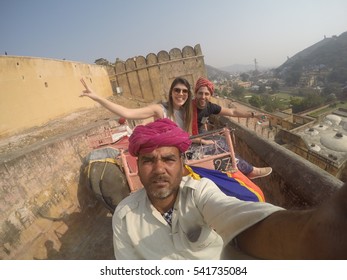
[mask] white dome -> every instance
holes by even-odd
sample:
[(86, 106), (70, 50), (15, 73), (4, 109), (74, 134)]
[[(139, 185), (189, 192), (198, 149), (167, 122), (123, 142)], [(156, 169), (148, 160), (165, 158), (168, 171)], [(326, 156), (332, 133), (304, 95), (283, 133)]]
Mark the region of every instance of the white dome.
[(339, 125), (341, 121), (341, 117), (340, 117), (336, 115), (330, 114), (331, 115), (327, 115), (325, 118), (325, 120), (330, 122), (334, 125)]
[(339, 132), (332, 132), (330, 133), (325, 135), (321, 137), (320, 142), (326, 147), (332, 150), (338, 151), (341, 152), (347, 152), (347, 136)]
[(320, 124), (313, 127), (316, 129), (321, 130), (326, 130), (328, 127), (327, 126), (323, 124)]
[(311, 135), (311, 136), (315, 136), (315, 135), (319, 134), (319, 130), (318, 132), (317, 130), (313, 128), (309, 128), (305, 130), (305, 133)]
[(314, 144), (309, 145), (309, 149), (314, 151), (319, 152), (321, 149), (321, 147), (313, 143)]
[(328, 126), (332, 126), (334, 124), (329, 120), (325, 119), (324, 122), (324, 124)]
[(347, 121), (345, 122), (341, 122), (341, 125), (344, 130), (347, 131)]

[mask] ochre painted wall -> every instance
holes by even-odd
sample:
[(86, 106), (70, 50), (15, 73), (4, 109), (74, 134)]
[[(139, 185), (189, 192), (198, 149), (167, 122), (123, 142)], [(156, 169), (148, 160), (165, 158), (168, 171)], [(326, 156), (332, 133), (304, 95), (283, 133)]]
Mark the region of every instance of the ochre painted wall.
[(80, 98), (79, 95), (83, 88), (79, 78), (84, 78), (93, 89), (97, 91), (99, 95), (106, 97), (112, 95), (112, 90), (108, 74), (104, 66), (80, 63), (70, 61), (28, 57), (0, 56), (0, 137), (4, 136), (8, 136), (28, 128), (41, 125), (51, 120), (73, 112), (80, 109), (96, 106), (96, 103), (92, 102), (87, 98)]

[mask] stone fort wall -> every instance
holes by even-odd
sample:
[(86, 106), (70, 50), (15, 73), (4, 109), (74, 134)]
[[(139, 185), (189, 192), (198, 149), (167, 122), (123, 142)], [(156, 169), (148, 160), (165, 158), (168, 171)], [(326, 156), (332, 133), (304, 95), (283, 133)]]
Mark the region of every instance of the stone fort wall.
[(130, 97), (147, 100), (166, 100), (167, 96), (172, 80), (179, 76), (186, 78), (193, 87), (195, 81), (201, 76), (207, 75), (200, 45), (196, 45), (195, 47), (187, 46), (181, 50), (177, 48), (173, 48), (169, 52), (161, 51), (157, 54), (151, 53), (146, 56), (139, 56), (127, 59), (125, 62), (121, 61), (116, 61), (112, 69), (109, 68), (110, 79), (114, 93)]
[(51, 120), (73, 112), (80, 109), (89, 107), (94, 105), (80, 97), (79, 99), (79, 94), (82, 90), (80, 79), (82, 77), (88, 80), (101, 96), (107, 96), (112, 92), (108, 76), (105, 67), (69, 61), (29, 57), (1, 56), (0, 59), (0, 121), (0, 136), (8, 136), (28, 128), (42, 125)]
[(158, 54), (150, 53), (146, 57), (140, 56), (129, 58), (124, 62), (118, 60), (112, 67), (69, 61), (30, 57), (0, 56), (0, 137), (12, 135), (25, 129), (42, 125), (49, 121), (82, 109), (89, 108), (97, 104), (87, 98), (79, 98), (79, 94), (83, 89), (79, 79), (83, 78), (100, 95), (106, 97), (117, 94), (132, 98), (148, 101), (155, 100), (165, 100), (172, 80), (179, 76), (185, 77), (192, 85), (197, 78), (206, 75), (205, 65), (200, 45), (194, 47), (186, 46), (182, 49), (174, 48), (168, 52), (162, 50)]

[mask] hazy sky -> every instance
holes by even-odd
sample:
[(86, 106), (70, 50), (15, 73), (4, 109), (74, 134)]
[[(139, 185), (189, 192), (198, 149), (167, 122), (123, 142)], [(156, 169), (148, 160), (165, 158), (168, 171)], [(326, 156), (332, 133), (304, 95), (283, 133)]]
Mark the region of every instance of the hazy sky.
[(150, 53), (157, 53), (162, 50), (169, 51), (173, 48), (181, 49), (187, 45), (194, 46), (200, 43), (206, 64), (216, 67), (222, 67), (234, 64), (253, 64), (255, 58), (260, 66), (278, 66), (285, 62), (287, 58), (327, 37), (340, 34), (347, 31), (347, 0), (341, 0), (136, 0), (0, 0), (0, 56), (6, 52), (10, 55), (43, 57), (92, 63), (99, 58), (104, 58), (113, 63), (118, 57), (123, 60), (139, 55), (145, 56)]

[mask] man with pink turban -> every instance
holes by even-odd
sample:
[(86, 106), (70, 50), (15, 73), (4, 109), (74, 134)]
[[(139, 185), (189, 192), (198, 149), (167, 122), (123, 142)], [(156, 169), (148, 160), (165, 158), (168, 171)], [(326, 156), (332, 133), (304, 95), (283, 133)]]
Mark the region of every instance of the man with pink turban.
[(217, 259), (236, 256), (231, 254), (236, 243), (238, 249), (253, 257), (263, 259), (347, 259), (347, 254), (347, 206), (347, 183), (323, 205), (314, 209), (298, 211), (287, 210), (264, 202), (256, 202), (242, 201), (234, 197), (225, 195), (211, 180), (204, 178), (197, 180), (190, 176), (185, 176), (182, 154), (190, 146), (189, 135), (168, 119), (161, 119), (147, 125), (136, 127), (129, 141), (129, 148), (131, 153), (138, 156), (138, 173), (144, 188), (131, 194), (118, 204), (112, 219), (114, 250), (116, 259), (153, 259)]
[[(188, 133), (179, 128), (176, 123), (168, 119), (160, 119), (146, 125), (140, 125), (135, 128), (129, 139), (129, 153), (137, 158), (138, 174), (144, 187), (121, 201), (115, 210), (113, 218), (114, 246), (116, 259), (220, 259), (224, 242), (230, 241), (239, 230), (238, 226), (230, 228), (229, 234), (223, 233), (227, 218), (223, 218), (224, 215), (237, 223), (241, 225), (237, 220), (242, 219), (242, 215), (232, 219), (230, 215), (218, 206), (232, 204), (236, 207), (245, 203), (235, 198), (228, 197), (211, 181), (204, 178), (197, 180), (187, 175), (182, 155), (189, 147), (191, 143)], [(264, 203), (241, 207), (254, 210), (245, 223), (251, 225), (270, 213), (283, 209)], [(234, 208), (230, 207), (229, 212)]]
[[(195, 98), (193, 101), (193, 120), (192, 131), (194, 135), (197, 134), (203, 133), (205, 129), (204, 121), (202, 121), (212, 115), (220, 115), (234, 117), (242, 117), (246, 118), (253, 117), (259, 118), (262, 116), (251, 112), (246, 112), (238, 109), (232, 108), (224, 108), (217, 104), (210, 102), (210, 100), (214, 93), (214, 84), (206, 78), (200, 77), (197, 81), (195, 85)], [(238, 169), (250, 179), (254, 179), (262, 177), (267, 176), (272, 172), (272, 167), (255, 167), (250, 164), (246, 161), (241, 158), (242, 157), (237, 156), (238, 161), (237, 164)], [(224, 139), (214, 139), (223, 150), (228, 149)], [(214, 148), (215, 144), (210, 146)], [(216, 151), (211, 151), (212, 154)]]
[(167, 118), (164, 118), (148, 124), (146, 125), (140, 125), (136, 127), (129, 139), (129, 153), (133, 156), (137, 156), (141, 153), (149, 153), (158, 148), (164, 146), (173, 146), (177, 147), (180, 152), (183, 153), (188, 149), (191, 144), (188, 133), (179, 128), (176, 123)]

